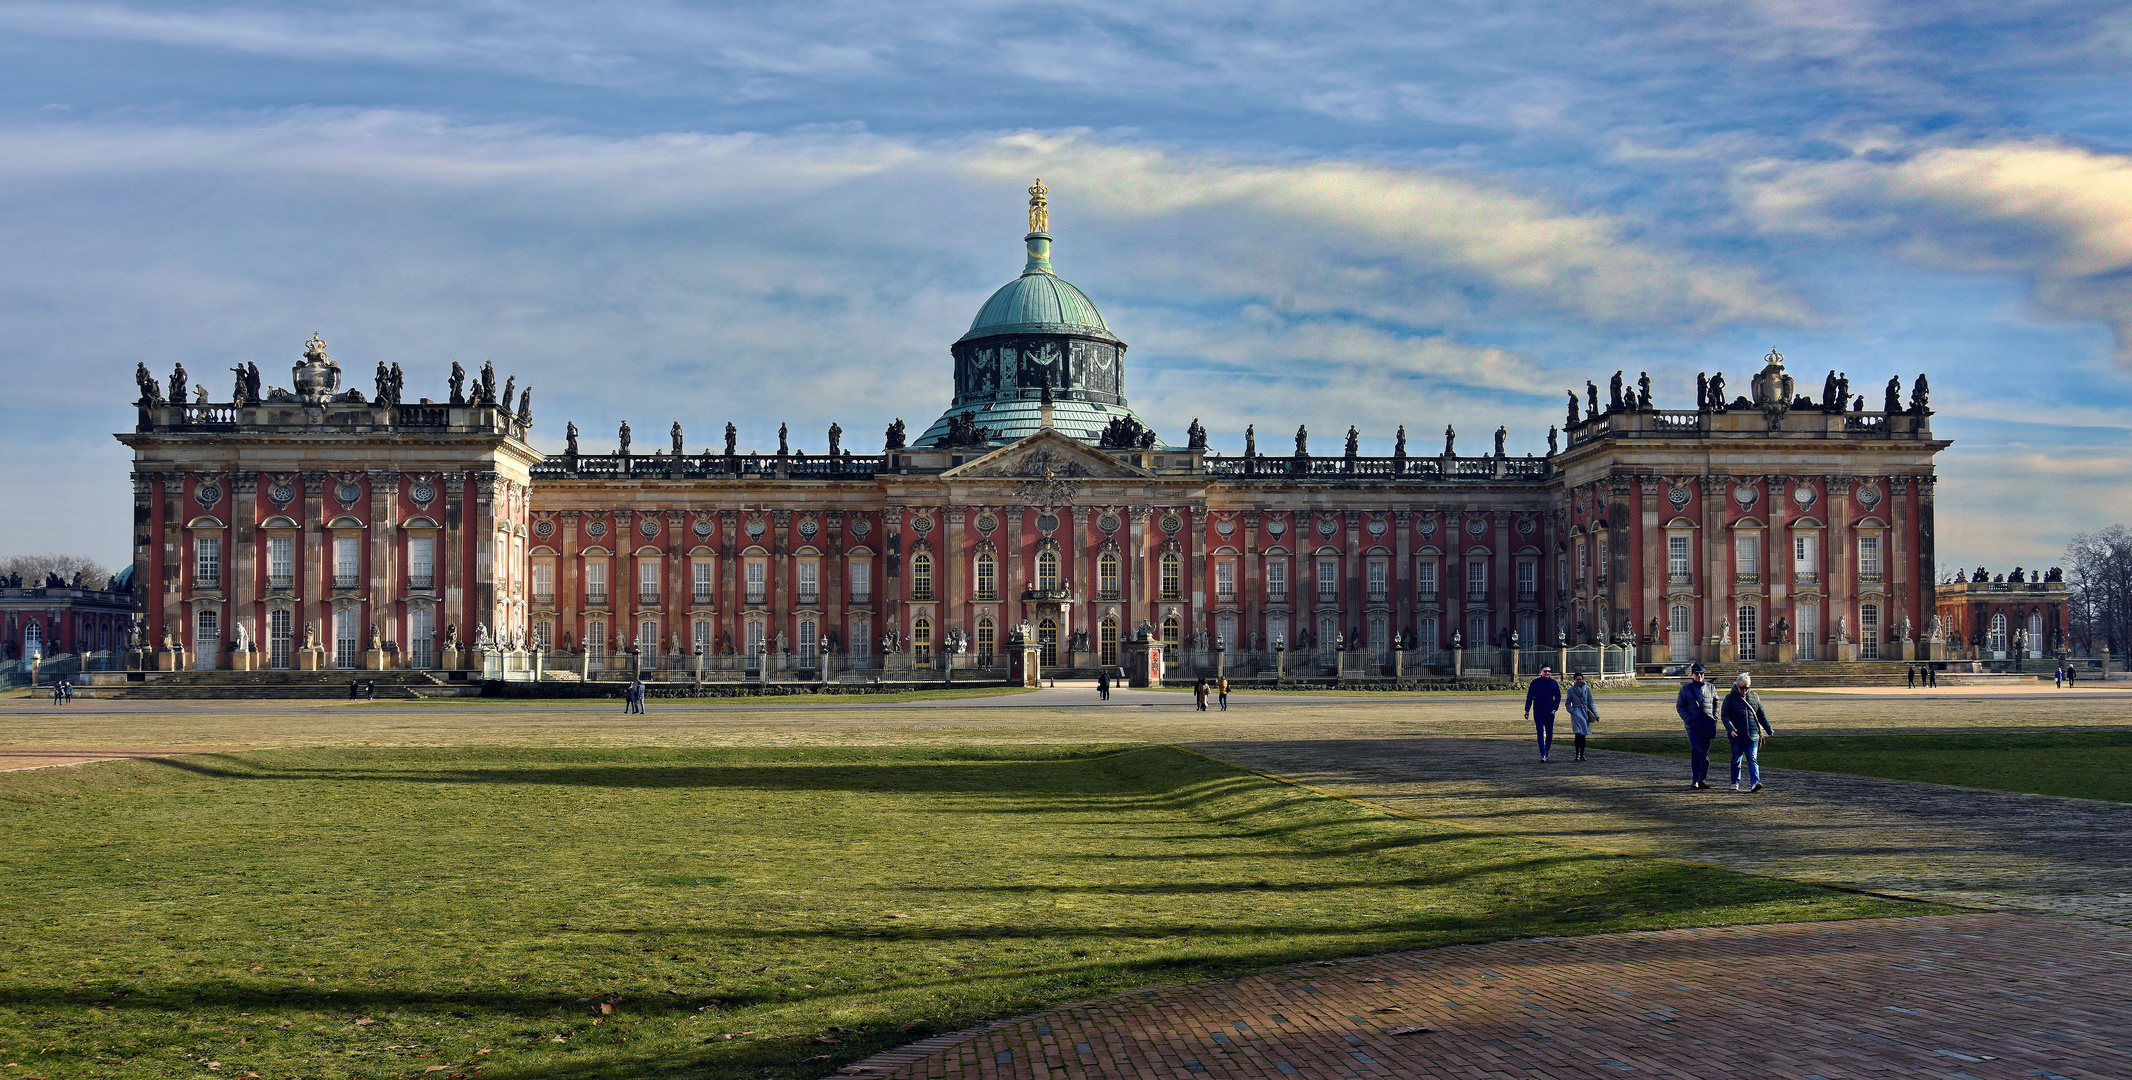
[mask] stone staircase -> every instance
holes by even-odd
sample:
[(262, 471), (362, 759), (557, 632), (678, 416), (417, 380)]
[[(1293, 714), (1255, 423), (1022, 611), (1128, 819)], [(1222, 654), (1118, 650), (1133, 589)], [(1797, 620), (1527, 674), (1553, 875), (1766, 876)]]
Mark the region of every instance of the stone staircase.
[(127, 682), (95, 687), (95, 697), (129, 700), (270, 700), (279, 699), (348, 700), (349, 681), (374, 683), (377, 700), (406, 700), (437, 696), (455, 696), (468, 689), (478, 693), (479, 682), (449, 681), (449, 674), (415, 670), (374, 671), (337, 669), (318, 671), (195, 671), (127, 673)]

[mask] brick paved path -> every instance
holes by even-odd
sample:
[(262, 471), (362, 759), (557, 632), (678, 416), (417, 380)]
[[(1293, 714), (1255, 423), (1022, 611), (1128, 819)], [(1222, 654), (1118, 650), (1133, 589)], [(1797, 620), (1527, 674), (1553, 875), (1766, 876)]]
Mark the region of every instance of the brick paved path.
[[(1432, 820), (1625, 852), (1686, 858), (1741, 870), (1977, 906), (2006, 906), (2083, 915), (2132, 925), (2131, 805), (1766, 768), (1764, 792), (1750, 795), (1725, 791), (1725, 765), (1713, 761), (1713, 791), (1688, 792), (1686, 761), (1596, 750), (1585, 764), (1572, 763), (1561, 747), (1550, 764), (1539, 764), (1531, 741), (1479, 737), (1194, 743), (1193, 750)], [(1782, 762), (1782, 737), (1765, 744), (1764, 760)]]
[(1158, 989), (1062, 1008), (1002, 1025), (920, 1060), (885, 1069), (849, 1068), (844, 1073), (914, 1080), (1115, 1077), (1143, 1078), (1438, 1077), (1723, 1077), (1845, 1080), (1886, 1076), (1995, 1080), (2096, 1080), (2132, 1076), (2132, 943), (2079, 919), (1997, 912), (1928, 918), (1792, 924), (1521, 941), (1401, 953), (1203, 984)]

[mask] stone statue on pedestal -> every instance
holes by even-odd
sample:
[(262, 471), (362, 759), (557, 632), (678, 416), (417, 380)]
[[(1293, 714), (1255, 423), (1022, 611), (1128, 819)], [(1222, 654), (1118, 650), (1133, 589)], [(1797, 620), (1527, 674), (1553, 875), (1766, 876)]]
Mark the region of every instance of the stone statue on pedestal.
[(1394, 455), (1395, 459), (1404, 460), (1407, 456), (1407, 437), (1403, 423), (1397, 429), (1395, 437)]
[(737, 452), (737, 427), (730, 421), (725, 425), (724, 440), (724, 452), (726, 457), (734, 457)]
[(1359, 455), (1359, 432), (1357, 427), (1351, 425), (1347, 433), (1344, 451), (1345, 457), (1354, 458)]
[(618, 430), (618, 453), (623, 456), (628, 456), (630, 452), (631, 440), (631, 430), (627, 419), (621, 421)]
[(1576, 394), (1572, 390), (1567, 392), (1568, 396), (1566, 425), (1573, 430), (1581, 422), (1579, 402)]
[(182, 363), (177, 363), (169, 379), (170, 399), (173, 403), (183, 405), (187, 396), (188, 382), (188, 375)]
[(1307, 426), (1299, 425), (1295, 437), (1295, 455), (1299, 457), (1306, 456), (1308, 452), (1307, 448), (1308, 438)]
[(464, 391), (466, 376), (464, 368), (458, 361), (454, 360), (451, 365), (451, 371), (448, 383), (449, 396), (448, 403), (453, 406), (463, 406), (468, 403)]
[(520, 392), (516, 416), (517, 421), (522, 424), (530, 425), (532, 420), (531, 411), (531, 387), (529, 385)]
[(1507, 457), (1507, 427), (1500, 425), (1495, 435), (1495, 445), (1494, 456), (1500, 458)]
[(566, 424), (566, 455), (573, 458), (579, 455), (579, 430), (572, 420)]
[(781, 456), (786, 456), (790, 455), (788, 425), (781, 423), (778, 432), (779, 445), (777, 453)]
[(1643, 372), (1639, 375), (1636, 408), (1640, 411), (1647, 412), (1651, 410), (1652, 406), (1651, 379), (1647, 372)]
[(670, 438), (673, 455), (677, 458), (684, 456), (684, 430), (678, 421), (674, 421), (670, 428)]
[(827, 433), (829, 448), (829, 456), (835, 459), (841, 452), (841, 437), (844, 431), (839, 424), (833, 422), (830, 426)]
[(1455, 441), (1456, 437), (1455, 426), (1446, 425), (1444, 456), (1449, 457), (1455, 457)]
[[(905, 448), (906, 442), (906, 427), (903, 420), (897, 418), (887, 427), (884, 446), (884, 451), (893, 451)], [(729, 435), (729, 446), (731, 445)]]
[(1257, 454), (1255, 438), (1255, 425), (1247, 425), (1244, 456), (1248, 460), (1257, 458)]

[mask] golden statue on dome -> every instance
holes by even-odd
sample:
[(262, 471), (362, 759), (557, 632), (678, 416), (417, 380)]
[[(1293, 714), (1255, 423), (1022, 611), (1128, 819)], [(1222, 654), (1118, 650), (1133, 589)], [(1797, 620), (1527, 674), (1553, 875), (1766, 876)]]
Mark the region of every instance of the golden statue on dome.
[(1031, 194), (1029, 217), (1031, 233), (1048, 233), (1048, 190), (1038, 177), (1036, 181), (1027, 191)]

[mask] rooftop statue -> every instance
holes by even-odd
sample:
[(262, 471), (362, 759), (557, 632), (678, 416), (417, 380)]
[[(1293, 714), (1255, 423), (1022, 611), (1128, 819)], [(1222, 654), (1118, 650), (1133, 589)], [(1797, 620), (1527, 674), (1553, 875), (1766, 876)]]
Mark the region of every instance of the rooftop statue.
[(449, 378), (449, 392), (448, 403), (453, 406), (463, 406), (468, 403), (464, 391), (466, 379), (466, 373), (462, 365), (458, 361), (454, 360), (451, 365), (451, 372)]
[(1711, 376), (1709, 383), (1709, 411), (1716, 412), (1723, 412), (1727, 410), (1728, 404), (1725, 394), (1726, 381), (1721, 371)]
[(1837, 372), (1831, 368), (1825, 380), (1822, 398), (1822, 407), (1824, 411), (1835, 411), (1838, 398), (1837, 381)]
[(1707, 373), (1699, 372), (1697, 376), (1697, 407), (1699, 412), (1706, 412), (1710, 410), (1709, 382)]
[(188, 376), (182, 362), (175, 365), (169, 381), (170, 393), (170, 399), (173, 403), (183, 405), (187, 396), (188, 384)]
[(1903, 411), (1901, 400), (1901, 389), (1899, 377), (1891, 376), (1886, 385), (1884, 399), (1884, 412), (1890, 415), (1898, 414)]
[(1255, 439), (1255, 425), (1247, 425), (1245, 436), (1245, 448), (1244, 455), (1247, 460), (1254, 459), (1258, 456)]
[(1395, 459), (1404, 460), (1407, 456), (1407, 438), (1405, 429), (1403, 424), (1398, 427), (1395, 438), (1394, 455)]
[(574, 459), (579, 453), (579, 432), (574, 420), (566, 423), (566, 454)]
[(1783, 370), (1783, 354), (1773, 349), (1765, 357), (1765, 366), (1751, 381), (1754, 404), (1760, 408), (1773, 420), (1779, 419), (1791, 408), (1795, 395), (1795, 380)]
[[(1206, 429), (1196, 416), (1188, 427), (1188, 449), (1202, 449), (1208, 448), (1208, 438)], [(1049, 385), (1047, 381), (1045, 385), (1047, 390)]]
[(789, 432), (787, 424), (781, 423), (778, 432), (779, 445), (777, 452), (779, 456), (786, 456), (790, 454), (789, 441)]
[(495, 374), (492, 361), (484, 361), (479, 377), (479, 385), (478, 404), (485, 405), (495, 405), (497, 392)]
[(531, 413), (531, 389), (530, 384), (520, 392), (518, 407), (516, 417), (519, 423), (523, 425), (530, 425), (532, 420)]
[(1638, 411), (1649, 412), (1652, 408), (1652, 383), (1648, 372), (1641, 372), (1638, 380), (1637, 407)]
[(1569, 390), (1568, 394), (1567, 417), (1567, 426), (1572, 429), (1580, 425), (1580, 413), (1579, 402), (1574, 390)]
[(1359, 454), (1359, 432), (1357, 427), (1351, 425), (1347, 433), (1344, 451), (1346, 457), (1355, 459)]
[(836, 458), (841, 452), (841, 437), (844, 431), (839, 424), (832, 422), (827, 432), (829, 451), (829, 457)]
[(1306, 425), (1299, 425), (1295, 437), (1295, 456), (1300, 457), (1307, 456), (1308, 431)]
[(1445, 442), (1444, 457), (1455, 457), (1455, 441), (1456, 437), (1455, 426), (1447, 425), (1445, 436)]
[[(890, 451), (903, 449), (906, 445), (906, 424), (901, 418), (897, 418), (886, 429), (884, 449)], [(731, 445), (729, 431), (729, 446)]]
[(1556, 455), (1559, 451), (1559, 430), (1551, 425), (1548, 435), (1548, 456), (1551, 457)]
[(1611, 380), (1610, 387), (1609, 412), (1622, 412), (1625, 407), (1623, 392), (1624, 384), (1624, 371), (1617, 370)]
[(1913, 386), (1909, 411), (1914, 415), (1923, 416), (1932, 415), (1929, 406), (1929, 387), (1926, 375), (1920, 372)]
[(137, 362), (136, 382), (141, 395), (137, 403), (144, 406), (160, 403), (162, 399), (160, 388), (156, 380), (147, 368), (144, 362)]
[(726, 457), (734, 457), (737, 452), (737, 427), (730, 421), (725, 425), (724, 438), (724, 452)]
[(630, 454), (631, 436), (631, 430), (627, 419), (621, 421), (618, 430), (619, 454), (626, 457)]
[(1494, 456), (1501, 458), (1507, 456), (1507, 427), (1500, 425), (1495, 435), (1495, 445)]
[(1594, 382), (1587, 380), (1587, 414), (1595, 420), (1600, 414), (1600, 407), (1598, 401), (1598, 388)]
[(341, 369), (325, 351), (327, 343), (316, 333), (306, 341), (302, 361), (292, 367), (295, 394), (303, 401), (310, 404), (323, 404), (334, 396), (340, 387)]
[(673, 422), (670, 428), (670, 440), (673, 453), (677, 458), (684, 455), (684, 434), (683, 429), (678, 420)]
[(1038, 177), (1035, 182), (1028, 190), (1030, 197), (1029, 221), (1030, 231), (1034, 233), (1048, 233), (1048, 190)]
[(508, 411), (516, 391), (515, 374), (507, 379), (500, 397), (500, 404)]

